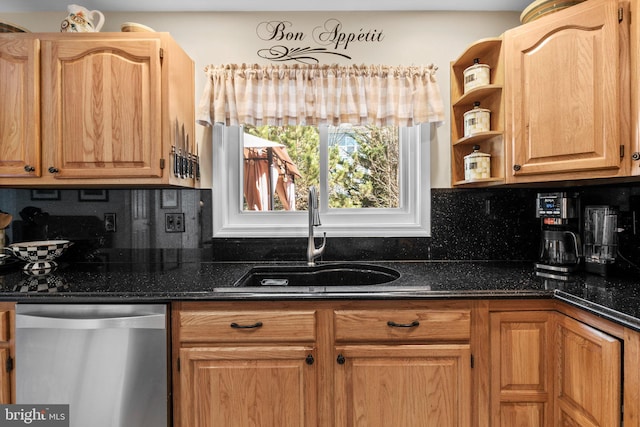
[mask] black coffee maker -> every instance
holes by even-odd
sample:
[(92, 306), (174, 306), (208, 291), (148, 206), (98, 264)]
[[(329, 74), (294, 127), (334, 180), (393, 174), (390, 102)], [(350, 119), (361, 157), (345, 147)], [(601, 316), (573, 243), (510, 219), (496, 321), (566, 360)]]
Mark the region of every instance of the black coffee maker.
[(582, 255), (582, 245), (580, 239), (580, 201), (577, 193), (557, 192), (538, 193), (536, 201), (536, 217), (541, 218), (541, 240), (539, 258), (535, 266), (537, 275), (547, 277), (563, 279), (579, 269)]

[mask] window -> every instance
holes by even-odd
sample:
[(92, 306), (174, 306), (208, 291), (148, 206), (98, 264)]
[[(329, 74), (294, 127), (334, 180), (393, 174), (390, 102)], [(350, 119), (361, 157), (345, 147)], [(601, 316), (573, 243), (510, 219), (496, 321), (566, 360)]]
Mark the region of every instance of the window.
[[(326, 232), (329, 237), (377, 237), (430, 236), (430, 133), (432, 125), (424, 124), (412, 128), (397, 128), (397, 162), (392, 162), (386, 173), (389, 178), (386, 186), (394, 188), (382, 200), (362, 197), (356, 206), (349, 206), (349, 200), (360, 199), (349, 194), (366, 194), (368, 174), (373, 173), (376, 165), (363, 162), (356, 164), (353, 156), (366, 148), (363, 143), (370, 135), (363, 128), (321, 126), (317, 129), (318, 139), (317, 183), (308, 181), (305, 185), (317, 185), (320, 196), (320, 216), (322, 224), (318, 229)], [(213, 128), (213, 221), (214, 237), (302, 237), (308, 234), (308, 211), (295, 208), (283, 210), (280, 202), (272, 200), (262, 203), (279, 210), (251, 208), (244, 197), (245, 163), (247, 156), (245, 149), (245, 129), (238, 126), (225, 126), (218, 124)], [(269, 175), (273, 187), (278, 175)], [(351, 169), (349, 178), (345, 178), (344, 169)], [(307, 179), (294, 176), (298, 183)], [(306, 197), (300, 206), (306, 209)], [(278, 167), (283, 171), (281, 162)]]

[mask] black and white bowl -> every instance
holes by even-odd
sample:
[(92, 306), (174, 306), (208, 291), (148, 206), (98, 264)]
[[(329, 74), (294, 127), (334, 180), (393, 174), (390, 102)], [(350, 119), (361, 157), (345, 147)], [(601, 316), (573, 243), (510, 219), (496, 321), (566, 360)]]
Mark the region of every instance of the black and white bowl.
[(73, 243), (67, 240), (52, 240), (48, 241), (35, 241), (10, 244), (7, 248), (13, 255), (21, 260), (28, 262), (22, 269), (27, 272), (34, 270), (48, 272), (57, 265), (54, 260), (60, 256)]

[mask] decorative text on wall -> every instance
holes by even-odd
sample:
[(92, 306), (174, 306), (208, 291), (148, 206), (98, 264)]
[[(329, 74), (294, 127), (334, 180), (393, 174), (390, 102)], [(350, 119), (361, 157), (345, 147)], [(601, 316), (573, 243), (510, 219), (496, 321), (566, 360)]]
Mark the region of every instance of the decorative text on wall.
[(273, 42), (272, 46), (258, 50), (257, 54), (262, 58), (277, 62), (294, 61), (305, 63), (320, 63), (319, 57), (326, 55), (339, 56), (348, 59), (353, 58), (345, 52), (355, 44), (372, 43), (378, 43), (383, 41), (385, 36), (382, 29), (370, 29), (366, 28), (350, 29), (345, 28), (339, 20), (333, 18), (327, 20), (321, 25), (314, 27), (311, 34), (295, 30), (293, 24), (289, 21), (279, 21), (275, 20), (260, 22), (256, 28), (256, 34), (261, 40)]

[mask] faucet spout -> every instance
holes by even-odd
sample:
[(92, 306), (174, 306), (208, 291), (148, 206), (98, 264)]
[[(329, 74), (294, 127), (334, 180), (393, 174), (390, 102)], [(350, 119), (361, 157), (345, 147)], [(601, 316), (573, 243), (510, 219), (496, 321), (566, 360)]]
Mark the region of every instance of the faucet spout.
[(316, 248), (314, 234), (314, 227), (321, 225), (318, 207), (318, 197), (316, 188), (312, 185), (309, 189), (308, 202), (308, 214), (309, 212), (308, 228), (307, 262), (309, 266), (315, 266), (315, 259), (319, 257), (324, 253), (326, 242), (326, 231), (323, 235), (323, 240), (320, 247)]

